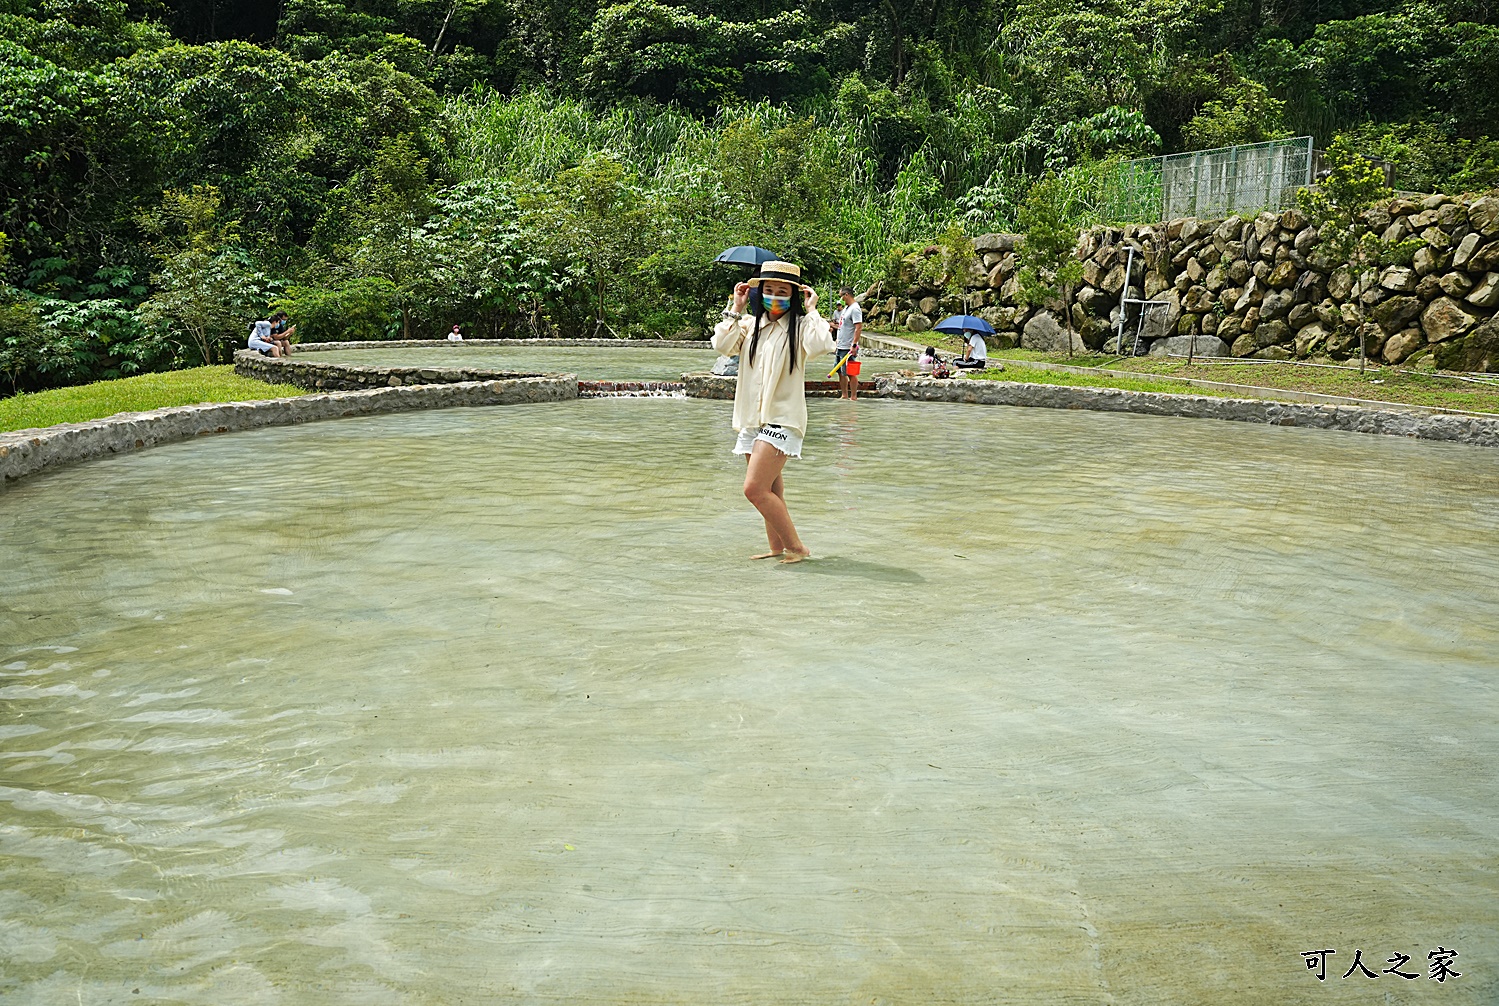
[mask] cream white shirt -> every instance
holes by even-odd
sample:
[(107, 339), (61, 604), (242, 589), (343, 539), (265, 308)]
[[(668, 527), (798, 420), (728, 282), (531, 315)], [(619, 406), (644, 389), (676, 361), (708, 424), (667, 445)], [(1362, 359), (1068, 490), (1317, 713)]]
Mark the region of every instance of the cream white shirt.
[(749, 349), (756, 319), (749, 314), (738, 320), (724, 318), (715, 328), (711, 346), (722, 355), (740, 357), (732, 424), (736, 431), (755, 428), (768, 424), (791, 428), (804, 437), (807, 423), (804, 383), (806, 362), (833, 351), (834, 341), (827, 321), (814, 309), (798, 320), (798, 366), (788, 367), (788, 316), (771, 322), (768, 317), (762, 320), (753, 360), (749, 360)]

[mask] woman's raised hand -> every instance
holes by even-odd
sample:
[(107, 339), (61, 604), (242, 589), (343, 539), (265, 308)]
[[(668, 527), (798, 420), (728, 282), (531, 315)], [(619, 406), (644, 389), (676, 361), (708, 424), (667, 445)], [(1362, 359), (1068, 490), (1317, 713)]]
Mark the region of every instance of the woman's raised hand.
[(815, 310), (818, 302), (818, 295), (815, 289), (808, 285), (802, 285), (800, 288), (804, 296), (804, 307), (807, 312)]
[(751, 287), (748, 282), (741, 282), (735, 285), (733, 296), (733, 310), (742, 313), (746, 307)]

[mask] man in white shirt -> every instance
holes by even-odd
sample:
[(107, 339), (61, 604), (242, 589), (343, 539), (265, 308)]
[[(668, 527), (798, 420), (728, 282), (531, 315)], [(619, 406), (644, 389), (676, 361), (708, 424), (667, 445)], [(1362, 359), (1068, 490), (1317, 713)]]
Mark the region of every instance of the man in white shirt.
[(840, 296), (845, 306), (839, 313), (840, 321), (837, 332), (834, 356), (840, 361), (837, 367), (840, 398), (856, 401), (858, 390), (858, 377), (848, 374), (848, 364), (858, 360), (859, 339), (862, 334), (862, 310), (855, 298), (852, 288), (844, 285), (840, 290)]
[(987, 351), (986, 344), (980, 332), (970, 332), (968, 339), (972, 358), (981, 361), (987, 362)]
[(966, 338), (963, 359), (954, 362), (959, 368), (977, 370), (986, 368), (987, 362), (987, 349), (981, 333), (972, 331), (966, 333)]

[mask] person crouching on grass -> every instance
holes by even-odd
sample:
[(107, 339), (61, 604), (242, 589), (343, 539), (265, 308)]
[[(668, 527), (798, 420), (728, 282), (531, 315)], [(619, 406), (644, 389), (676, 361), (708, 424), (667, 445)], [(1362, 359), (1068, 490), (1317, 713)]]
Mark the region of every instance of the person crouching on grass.
[(830, 352), (835, 345), (827, 322), (817, 311), (817, 293), (802, 282), (799, 266), (773, 260), (762, 265), (758, 276), (737, 285), (716, 329), (711, 344), (722, 356), (740, 356), (732, 425), (738, 435), (733, 453), (748, 456), (744, 494), (764, 518), (769, 550), (751, 558), (781, 557), (781, 562), (794, 563), (809, 558), (811, 553), (798, 536), (785, 502), (782, 472), (788, 458), (800, 458), (807, 421), (804, 384), (806, 362)]

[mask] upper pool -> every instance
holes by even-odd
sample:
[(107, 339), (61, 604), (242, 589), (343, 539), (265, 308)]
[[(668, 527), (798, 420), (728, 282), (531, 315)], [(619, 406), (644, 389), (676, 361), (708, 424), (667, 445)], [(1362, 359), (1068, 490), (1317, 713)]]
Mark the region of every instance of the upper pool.
[[(393, 343), (389, 348), (340, 350), (294, 353), (291, 359), (310, 362), (381, 366), (486, 368), (527, 373), (574, 373), (582, 380), (675, 381), (684, 373), (710, 371), (718, 355), (712, 350), (653, 348), (648, 346), (608, 347), (547, 347), (455, 345), (451, 346), (403, 346)], [(865, 357), (863, 374), (913, 368), (914, 361)], [(806, 372), (809, 379), (824, 379), (837, 360), (826, 355), (808, 363)]]
[[(1365, 1000), (1493, 1003), (1499, 924), (1493, 857), (1499, 819), (1499, 476), (1487, 449), (1241, 424), (1043, 410), (816, 400), (804, 460), (791, 466), (786, 493), (817, 561), (790, 567), (745, 561), (763, 541), (730, 454), (727, 402), (609, 399), (360, 418), (205, 438), (41, 474), (0, 495), (0, 999), (13, 1004), (900, 1003), (1320, 1003)], [(1376, 974), (1399, 952), (1422, 978), (1342, 979), (1357, 950)], [(1438, 985), (1424, 976), (1436, 947), (1455, 949), (1461, 978)], [(1299, 955), (1335, 948), (1320, 984)]]

